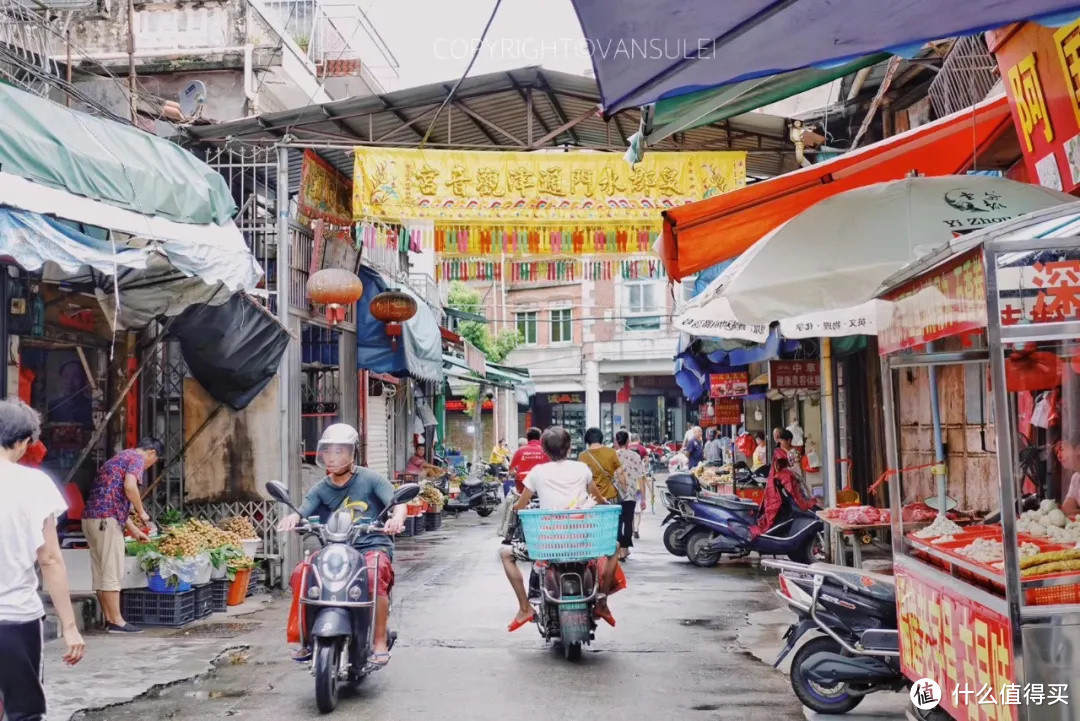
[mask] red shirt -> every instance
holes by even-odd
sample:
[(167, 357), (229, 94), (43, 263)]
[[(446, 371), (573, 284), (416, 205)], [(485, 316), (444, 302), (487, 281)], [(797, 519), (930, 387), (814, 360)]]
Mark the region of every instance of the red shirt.
[(518, 494), (522, 493), (524, 489), (523, 481), (526, 475), (536, 466), (550, 460), (542, 448), (539, 440), (530, 441), (524, 446), (517, 449), (510, 463), (509, 469), (516, 472), (515, 484)]
[(627, 447), (631, 450), (635, 451), (643, 460), (647, 459), (649, 454), (646, 448), (642, 444), (638, 443), (632, 443)]

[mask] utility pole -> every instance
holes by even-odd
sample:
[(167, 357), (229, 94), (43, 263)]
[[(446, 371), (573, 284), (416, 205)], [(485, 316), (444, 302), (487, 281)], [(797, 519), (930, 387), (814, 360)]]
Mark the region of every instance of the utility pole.
[(137, 84), (135, 64), (135, 32), (134, 28), (135, 20), (135, 9), (134, 0), (128, 0), (128, 39), (129, 73), (130, 115), (132, 124), (136, 124), (138, 103), (137, 100)]

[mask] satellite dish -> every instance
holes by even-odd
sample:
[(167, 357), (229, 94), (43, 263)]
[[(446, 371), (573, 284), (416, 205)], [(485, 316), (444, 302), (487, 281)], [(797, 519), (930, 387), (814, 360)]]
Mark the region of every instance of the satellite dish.
[(197, 115), (206, 100), (207, 92), (205, 84), (199, 80), (194, 80), (186, 85), (182, 91), (178, 94), (178, 101), (182, 114), (187, 117), (192, 117)]

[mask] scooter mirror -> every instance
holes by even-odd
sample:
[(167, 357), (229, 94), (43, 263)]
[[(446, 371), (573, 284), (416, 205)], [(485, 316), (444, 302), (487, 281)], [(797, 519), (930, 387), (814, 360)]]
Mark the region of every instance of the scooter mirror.
[(401, 485), (395, 492), (390, 505), (392, 506), (407, 502), (419, 495), (421, 489), (420, 485), (413, 483)]
[(292, 506), (287, 488), (281, 483), (277, 481), (269, 481), (265, 486), (267, 493), (274, 499), (280, 502)]

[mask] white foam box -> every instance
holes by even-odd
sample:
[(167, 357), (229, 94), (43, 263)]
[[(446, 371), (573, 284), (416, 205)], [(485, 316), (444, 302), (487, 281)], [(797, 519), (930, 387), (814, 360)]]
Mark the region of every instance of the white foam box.
[[(70, 591), (72, 595), (93, 595), (93, 587), (90, 554), (89, 549), (63, 549), (62, 552), (67, 570)], [(125, 556), (124, 563), (124, 574), (121, 585), (123, 589), (145, 588), (147, 584), (146, 574), (141, 570), (137, 558), (130, 556)]]

